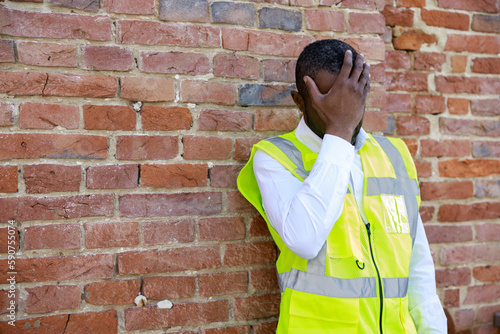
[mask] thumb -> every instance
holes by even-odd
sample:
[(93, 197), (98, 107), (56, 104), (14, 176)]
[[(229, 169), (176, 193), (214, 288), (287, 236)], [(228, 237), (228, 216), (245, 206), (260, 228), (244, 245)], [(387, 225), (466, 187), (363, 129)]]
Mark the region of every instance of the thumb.
[(312, 100), (315, 100), (322, 95), (313, 79), (308, 76), (304, 76), (304, 80), (308, 93)]

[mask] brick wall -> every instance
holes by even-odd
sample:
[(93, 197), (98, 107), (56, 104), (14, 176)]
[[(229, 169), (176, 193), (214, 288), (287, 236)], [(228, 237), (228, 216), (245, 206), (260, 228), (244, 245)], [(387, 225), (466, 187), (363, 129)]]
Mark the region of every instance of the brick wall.
[[(83, 328), (95, 333), (162, 332), (207, 334), (224, 333), (273, 333), (277, 321), (279, 292), (274, 274), (275, 248), (263, 221), (236, 190), (235, 180), (255, 141), (293, 129), (300, 116), (288, 94), (293, 86), (295, 60), (304, 46), (316, 39), (336, 37), (349, 42), (372, 62), (372, 86), (365, 121), (366, 130), (403, 137), (414, 155), (421, 183), (422, 215), (435, 260), (438, 293), (459, 333), (500, 333), (492, 325), (492, 314), (500, 311), (500, 121), (499, 0), (323, 0), (254, 0), (230, 1), (198, 0), (50, 0), (16, 1), (0, 0), (0, 207), (0, 280), (0, 332), (19, 333), (34, 330), (38, 333), (75, 332)], [(16, 327), (9, 326), (8, 248), (9, 219), (16, 228), (15, 278)], [(139, 292), (148, 298), (148, 306), (138, 307), (132, 303)], [(173, 309), (158, 309), (155, 304), (166, 298), (174, 303)]]

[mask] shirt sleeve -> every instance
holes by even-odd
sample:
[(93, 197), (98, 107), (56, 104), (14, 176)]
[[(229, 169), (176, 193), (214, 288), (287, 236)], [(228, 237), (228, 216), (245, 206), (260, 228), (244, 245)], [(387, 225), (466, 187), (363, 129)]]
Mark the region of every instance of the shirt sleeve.
[(308, 177), (302, 182), (295, 177), (281, 164), (262, 150), (257, 150), (254, 156), (253, 167), (262, 197), (263, 207), (270, 223), (280, 236), (285, 244), (292, 252), (305, 259), (311, 259), (315, 257), (323, 245), (335, 222), (342, 212), (344, 198), (347, 191), (350, 172), (354, 157), (354, 147), (346, 141), (336, 136), (325, 135), (316, 161)]
[(447, 319), (445, 315), (440, 301), (436, 293), (435, 270), (428, 242), (420, 215), (419, 214), (416, 237), (410, 261), (408, 294), (409, 302), (409, 311), (416, 326), (418, 333), (429, 333), (433, 334), (442, 333), (447, 333)]

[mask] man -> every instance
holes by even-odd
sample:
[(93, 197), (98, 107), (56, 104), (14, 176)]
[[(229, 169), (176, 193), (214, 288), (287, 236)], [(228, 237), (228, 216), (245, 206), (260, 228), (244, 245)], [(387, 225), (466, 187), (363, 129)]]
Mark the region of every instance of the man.
[(254, 146), (250, 160), (238, 176), (238, 188), (263, 216), (280, 251), (277, 268), (281, 294), (280, 316), (276, 333), (446, 333), (446, 318), (436, 293), (433, 262), (419, 213), (420, 198), (415, 166), (407, 148), (402, 140), (369, 135), (361, 128), (365, 107), (365, 102), (370, 86), (369, 64), (349, 44), (336, 40), (323, 40), (311, 44), (304, 49), (297, 61), (296, 74), (297, 91), (292, 92), (293, 100), (304, 115), (298, 126), (292, 133), (262, 141)]

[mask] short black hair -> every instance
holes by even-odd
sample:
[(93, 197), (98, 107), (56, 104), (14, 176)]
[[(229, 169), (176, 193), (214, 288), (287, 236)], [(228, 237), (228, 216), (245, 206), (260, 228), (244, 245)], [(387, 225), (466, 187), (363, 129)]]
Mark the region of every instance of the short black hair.
[(336, 73), (340, 72), (343, 63), (345, 52), (351, 49), (353, 62), (355, 60), (358, 54), (354, 48), (348, 44), (342, 41), (334, 39), (327, 39), (314, 42), (306, 46), (298, 58), (296, 65), (296, 69), (295, 73), (296, 79), (296, 86), (298, 91), (304, 98), (308, 97), (307, 89), (303, 79), (306, 75), (315, 80), (317, 74), (319, 70), (325, 70)]

